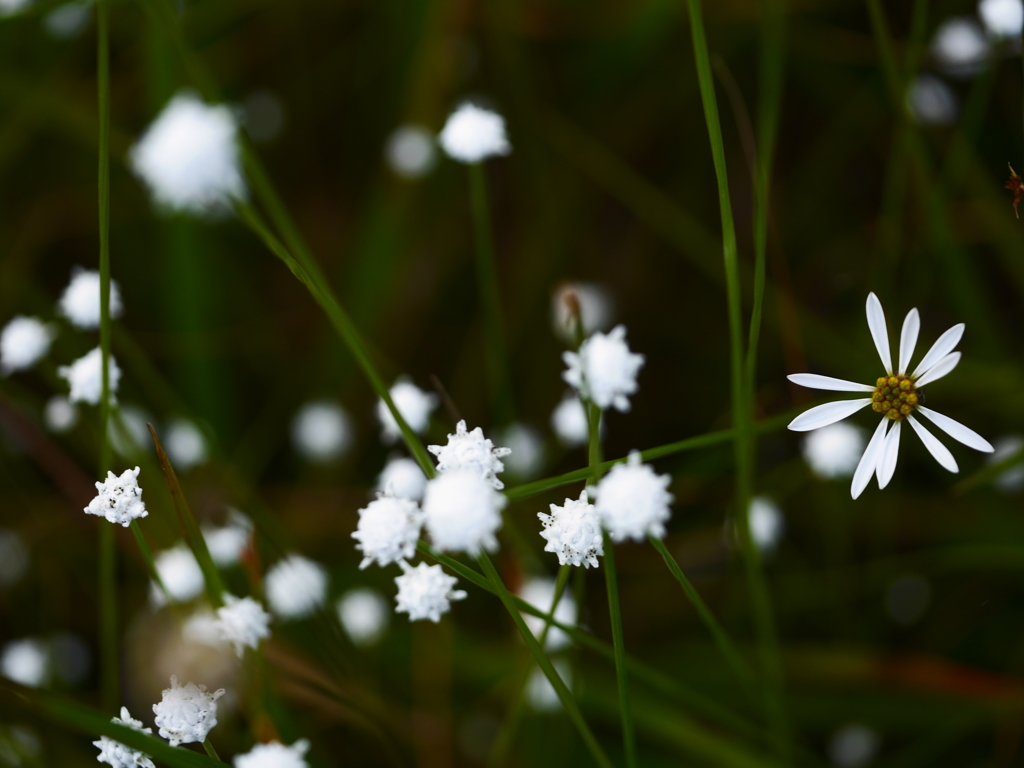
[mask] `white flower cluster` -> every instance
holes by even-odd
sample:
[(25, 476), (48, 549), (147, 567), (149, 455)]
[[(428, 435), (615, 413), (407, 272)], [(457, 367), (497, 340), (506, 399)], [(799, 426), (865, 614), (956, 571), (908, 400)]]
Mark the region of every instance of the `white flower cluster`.
[[(101, 325), (101, 277), (99, 271), (76, 268), (72, 271), (71, 280), (64, 290), (58, 302), (58, 311), (74, 326), (83, 330), (95, 330)], [(119, 318), (124, 311), (119, 289), (115, 281), (110, 282), (109, 310), (111, 318)]]
[(457, 579), (444, 573), (440, 565), (429, 566), (423, 562), (414, 568), (404, 561), (398, 561), (404, 572), (394, 580), (398, 588), (396, 612), (408, 614), (410, 620), (429, 619), (436, 623), (440, 621), (440, 616), (450, 611), (450, 601), (465, 599), (466, 592), (454, 589)]
[[(423, 391), (404, 378), (399, 380), (389, 389), (389, 394), (396, 408), (411, 429), (417, 434), (421, 434), (428, 428), (430, 415), (438, 404), (438, 397), (432, 393)], [(382, 426), (382, 440), (388, 444), (394, 443), (401, 438), (401, 431), (397, 422), (385, 402), (381, 399), (377, 404), (377, 414)]]
[(147, 517), (148, 513), (141, 498), (142, 490), (139, 486), (137, 480), (140, 471), (139, 467), (127, 470), (119, 477), (108, 471), (106, 481), (94, 483), (99, 494), (84, 509), (84, 513), (105, 517), (109, 522), (128, 527), (134, 519)]
[(672, 478), (666, 475), (657, 475), (650, 466), (642, 463), (640, 453), (633, 450), (625, 463), (616, 464), (592, 491), (596, 497), (595, 509), (613, 541), (619, 542), (631, 539), (640, 541), (649, 536), (661, 538), (665, 535), (664, 524), (671, 515), (670, 506), (675, 499), (667, 490)]
[(276, 741), (257, 745), (247, 753), (235, 756), (233, 763), (235, 768), (309, 768), (304, 757), (309, 748), (309, 742), (303, 738), (288, 747)]
[(358, 529), (350, 535), (358, 541), (357, 547), (364, 555), (359, 567), (363, 569), (375, 562), (382, 567), (414, 556), (423, 521), (423, 513), (412, 499), (379, 494), (378, 498), (359, 511)]
[(37, 318), (18, 315), (11, 319), (0, 333), (0, 375), (5, 375), (30, 368), (48, 353), (55, 331)]
[(245, 646), (256, 650), (261, 640), (270, 637), (270, 616), (258, 601), (250, 597), (239, 598), (226, 592), (223, 597), (224, 605), (218, 609), (215, 627), (221, 639), (232, 644), (239, 658), (243, 656)]
[[(97, 758), (98, 762), (105, 763), (115, 768), (155, 768), (154, 764), (150, 758), (142, 752), (128, 747), (108, 737), (104, 736), (92, 743), (101, 751)], [(131, 717), (126, 707), (121, 707), (120, 718), (112, 718), (112, 722), (146, 734), (152, 734), (151, 728), (144, 728), (142, 722)]]
[(498, 491), (505, 487), (496, 475), (504, 470), (504, 464), (499, 460), (511, 454), (510, 448), (495, 447), (490, 439), (485, 438), (479, 426), (468, 432), (465, 420), (460, 420), (457, 424), (456, 433), (448, 435), (448, 442), (446, 446), (434, 445), (428, 446), (428, 450), (438, 458), (437, 470), (442, 474), (456, 470), (468, 470), (474, 472), (487, 481)]
[(607, 334), (596, 332), (584, 341), (577, 352), (565, 351), (562, 358), (568, 367), (563, 373), (563, 380), (578, 391), (583, 397), (603, 410), (613, 406), (621, 412), (627, 412), (630, 408), (628, 397), (637, 391), (637, 375), (645, 360), (644, 355), (631, 353), (625, 339), (626, 327), (620, 324)]
[[(98, 405), (102, 397), (102, 349), (98, 346), (68, 366), (58, 367), (58, 375), (67, 380), (70, 388), (69, 400), (73, 403), (84, 402), (93, 405)], [(121, 372), (113, 356), (110, 356), (108, 365), (109, 387), (112, 400), (117, 390)]]
[(543, 529), (540, 534), (547, 542), (544, 551), (556, 553), (560, 565), (570, 564), (575, 566), (598, 567), (598, 557), (603, 555), (603, 538), (600, 521), (594, 506), (589, 503), (587, 491), (583, 489), (578, 500), (567, 499), (562, 507), (550, 503), (551, 514), (538, 513), (538, 518), (542, 521)]
[(325, 601), (328, 582), (327, 574), (322, 565), (300, 555), (292, 555), (280, 561), (272, 567), (266, 575), (264, 584), (267, 600), (273, 613), (283, 620), (296, 620), (308, 617)]
[(183, 686), (179, 684), (176, 677), (170, 677), (171, 687), (163, 691), (161, 702), (153, 705), (155, 724), (159, 730), (159, 735), (170, 742), (172, 747), (184, 743), (202, 743), (207, 737), (210, 730), (217, 725), (217, 701), (224, 693), (223, 688), (211, 693), (207, 691), (206, 686), (190, 682)]
[(377, 488), (379, 492), (397, 497), (411, 499), (415, 501), (421, 500), (426, 487), (427, 479), (422, 470), (415, 460), (405, 457), (399, 457), (389, 460), (384, 469), (378, 477)]
[(468, 164), (478, 163), (490, 157), (506, 155), (511, 152), (511, 146), (507, 140), (504, 118), (495, 112), (477, 106), (465, 101), (449, 117), (438, 138), (440, 144), (445, 153), (457, 161)]
[(507, 498), (496, 490), (493, 485), (477, 471), (470, 469), (457, 469), (442, 474), (429, 482), (424, 495), (423, 508), (426, 528), (434, 544), (441, 550), (467, 553), (475, 557), (483, 550), (493, 551), (498, 545), (495, 535), (502, 523), (500, 511), (507, 505)]

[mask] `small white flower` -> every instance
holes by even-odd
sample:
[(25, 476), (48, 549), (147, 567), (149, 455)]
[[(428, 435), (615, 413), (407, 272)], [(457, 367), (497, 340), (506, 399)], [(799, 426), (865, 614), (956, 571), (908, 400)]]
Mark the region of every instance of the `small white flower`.
[(433, 134), (421, 126), (405, 125), (394, 130), (387, 140), (385, 150), (385, 157), (390, 168), (398, 176), (409, 179), (417, 179), (429, 174), (436, 164), (436, 146)]
[(502, 524), (500, 512), (507, 503), (507, 498), (495, 490), (492, 485), (472, 470), (455, 470), (441, 475), (429, 481), (424, 495), (423, 506), (426, 528), (435, 546), (444, 551), (466, 552), (475, 557), (483, 550), (492, 551), (499, 546), (495, 534)]
[(525, 481), (536, 478), (543, 469), (545, 460), (545, 449), (544, 442), (540, 434), (534, 428), (518, 422), (512, 424), (501, 433), (499, 441), (508, 447), (510, 452), (504, 462), (506, 470), (510, 474)]
[(280, 561), (265, 575), (265, 593), (272, 612), (278, 617), (285, 620), (296, 620), (308, 617), (324, 602), (327, 590), (327, 574), (322, 565), (300, 555), (292, 555)]
[[(73, 403), (80, 402), (96, 405), (100, 402), (102, 395), (102, 351), (98, 346), (69, 366), (58, 367), (58, 375), (67, 380), (70, 388), (69, 400)], [(110, 356), (108, 365), (109, 385), (112, 400), (117, 390), (121, 372), (113, 356)]]
[(454, 589), (457, 579), (444, 573), (440, 565), (429, 566), (423, 562), (414, 568), (404, 561), (398, 563), (403, 568), (403, 574), (395, 578), (395, 582), (398, 587), (396, 613), (407, 613), (411, 621), (429, 619), (436, 623), (440, 621), (440, 616), (450, 611), (450, 601), (463, 599), (467, 596), (465, 591)]
[(498, 491), (505, 486), (495, 475), (504, 471), (504, 466), (500, 459), (512, 453), (509, 448), (495, 447), (490, 439), (484, 438), (482, 430), (479, 426), (468, 432), (465, 420), (460, 420), (457, 425), (456, 433), (448, 435), (448, 442), (445, 446), (435, 445), (428, 446), (428, 450), (438, 458), (437, 472), (444, 473), (460, 470), (467, 470), (475, 473), (488, 482)]
[(336, 603), (339, 619), (355, 645), (366, 646), (375, 643), (387, 628), (389, 614), (387, 600), (374, 590), (365, 588), (357, 588), (346, 592)]
[(589, 437), (589, 424), (586, 409), (576, 394), (570, 392), (562, 400), (552, 413), (551, 420), (551, 426), (560, 442), (567, 448), (579, 447), (587, 444)]
[(859, 428), (845, 422), (839, 422), (808, 433), (803, 443), (803, 455), (814, 474), (823, 479), (832, 479), (852, 476), (858, 463), (866, 442), (863, 431)]
[(192, 614), (181, 626), (182, 637), (186, 642), (220, 648), (226, 641), (222, 633), (217, 617), (207, 608), (203, 608)]
[(338, 404), (327, 400), (308, 402), (299, 409), (291, 424), (291, 433), (293, 445), (306, 460), (318, 463), (328, 463), (341, 457), (350, 449), (354, 440), (354, 431), (351, 419), (345, 410)]
[(148, 513), (141, 498), (142, 490), (139, 486), (137, 480), (140, 470), (138, 466), (124, 471), (119, 477), (108, 471), (106, 481), (94, 483), (98, 493), (84, 510), (85, 514), (90, 514), (106, 518), (109, 522), (128, 527), (134, 519), (147, 517)]
[(219, 635), (224, 641), (232, 643), (240, 659), (246, 646), (256, 650), (260, 642), (270, 636), (269, 622), (270, 616), (259, 602), (250, 597), (239, 598), (226, 592), (223, 596), (224, 605), (217, 609), (216, 625)]
[(184, 602), (198, 596), (204, 589), (204, 576), (191, 550), (183, 543), (155, 555), (154, 561), (161, 581), (168, 594), (166, 596), (154, 583), (151, 590), (151, 602), (157, 606), (163, 605), (169, 595), (172, 602)]
[[(556, 583), (554, 579), (544, 578), (527, 578), (518, 591), (518, 595), (525, 601), (546, 614), (550, 611), (556, 592)], [(572, 596), (567, 589), (562, 595), (554, 611), (553, 619), (562, 624), (571, 626), (576, 624), (578, 611)], [(545, 650), (556, 651), (569, 645), (571, 638), (563, 630), (552, 626), (547, 635)], [(544, 619), (533, 615), (523, 614), (524, 622), (539, 641), (546, 623)]]
[(0, 675), (28, 687), (41, 687), (48, 682), (51, 672), (51, 659), (49, 650), (44, 642), (35, 638), (25, 638), (7, 643), (0, 654)]
[(989, 42), (979, 24), (971, 17), (964, 16), (948, 18), (940, 24), (935, 33), (931, 43), (931, 51), (935, 58), (948, 74), (959, 77), (970, 76), (979, 71), (989, 54)]
[(174, 467), (177, 472), (185, 472), (197, 465), (204, 463), (208, 457), (208, 450), (206, 438), (200, 429), (194, 422), (184, 419), (175, 419), (168, 425), (163, 441), (163, 445)]
[(224, 693), (223, 688), (211, 693), (203, 686), (190, 682), (183, 686), (179, 685), (176, 676), (170, 676), (171, 687), (163, 690), (161, 702), (152, 706), (156, 716), (154, 721), (159, 730), (159, 735), (170, 742), (172, 747), (184, 743), (202, 743), (207, 737), (210, 730), (217, 725), (217, 701)]
[(112, 411), (108, 425), (108, 437), (111, 446), (116, 453), (123, 457), (128, 458), (136, 457), (147, 449), (152, 447), (153, 443), (147, 425), (154, 420), (148, 412), (137, 406), (129, 404), (120, 405)]
[(82, 33), (88, 25), (91, 16), (92, 4), (91, 0), (73, 0), (56, 8), (44, 17), (44, 25), (48, 33), (53, 37), (59, 39), (67, 39), (75, 37)]
[[(104, 736), (92, 743), (101, 751), (96, 760), (101, 763), (105, 763), (115, 768), (155, 768), (154, 764), (150, 758), (142, 752), (128, 747), (108, 737)], [(132, 719), (126, 707), (121, 707), (120, 718), (114, 717), (111, 722), (128, 727), (145, 734), (152, 734), (152, 729), (143, 727), (142, 721)]]
[(37, 318), (18, 315), (11, 319), (0, 333), (0, 375), (6, 375), (16, 371), (28, 369), (41, 359), (48, 353), (54, 334), (54, 330)]
[(304, 757), (309, 748), (309, 741), (301, 739), (290, 746), (286, 746), (276, 741), (257, 745), (247, 753), (236, 755), (233, 761), (234, 768), (309, 768)]
[(610, 323), (613, 313), (613, 304), (606, 289), (598, 285), (585, 282), (567, 282), (558, 286), (552, 296), (552, 322), (555, 333), (566, 342), (574, 345), (577, 339), (576, 317), (578, 317), (582, 328), (582, 333), (585, 337), (596, 331), (604, 331)]
[[(101, 277), (98, 271), (75, 268), (72, 272), (70, 281), (64, 290), (58, 302), (58, 311), (75, 326), (83, 330), (93, 330), (99, 328), (101, 321)], [(109, 310), (111, 318), (119, 318), (123, 312), (123, 306), (119, 289), (113, 279), (110, 284)]]
[(550, 503), (550, 515), (537, 513), (543, 527), (539, 535), (547, 541), (544, 551), (556, 553), (560, 564), (598, 568), (598, 556), (603, 556), (603, 537), (600, 520), (594, 506), (589, 503), (587, 491), (583, 489), (578, 500), (566, 499), (562, 507)]
[(978, 4), (978, 13), (986, 29), (991, 36), (1006, 39), (1019, 37), (1024, 23), (1024, 4), (1019, 0), (981, 0)]
[(785, 522), (780, 509), (775, 502), (764, 496), (756, 496), (750, 502), (748, 521), (751, 537), (755, 545), (763, 553), (771, 553), (776, 547), (785, 529)]
[(411, 499), (415, 501), (421, 500), (428, 480), (416, 460), (404, 457), (390, 459), (384, 469), (378, 477), (377, 484), (377, 492), (386, 493), (397, 497)]
[[(389, 393), (397, 409), (413, 432), (420, 435), (427, 429), (432, 411), (437, 407), (438, 399), (435, 394), (423, 391), (405, 379), (400, 379), (390, 388)], [(393, 443), (401, 439), (401, 431), (385, 401), (381, 400), (377, 404), (377, 414), (383, 429), (382, 438), (385, 443)]]
[(908, 88), (905, 100), (906, 107), (915, 121), (922, 125), (931, 126), (946, 125), (951, 123), (956, 119), (959, 107), (957, 96), (949, 85), (941, 78), (928, 74), (919, 74), (912, 82)]
[(236, 565), (239, 561), (248, 544), (252, 529), (251, 521), (239, 512), (232, 510), (228, 525), (221, 527), (203, 526), (202, 532), (212, 559), (220, 567), (224, 568)]
[(504, 119), (501, 115), (468, 102), (463, 102), (449, 117), (438, 138), (441, 147), (450, 157), (460, 162), (468, 164), (480, 162), (490, 157), (510, 154), (511, 148), (506, 135)]
[(359, 510), (359, 519), (356, 531), (350, 535), (358, 541), (357, 548), (364, 554), (359, 568), (365, 568), (375, 561), (382, 567), (401, 560), (413, 557), (423, 522), (423, 514), (414, 500), (381, 494), (364, 508)]
[(578, 391), (582, 396), (603, 410), (613, 406), (622, 413), (631, 409), (628, 397), (637, 391), (637, 375), (645, 360), (644, 355), (631, 353), (625, 339), (626, 327), (620, 324), (607, 334), (596, 332), (584, 341), (578, 352), (565, 351), (562, 357), (568, 368), (562, 375), (563, 380)]
[(670, 506), (675, 499), (667, 490), (672, 478), (667, 475), (657, 475), (649, 465), (642, 464), (640, 452), (634, 451), (629, 454), (628, 462), (616, 464), (592, 491), (596, 498), (595, 508), (613, 541), (620, 542), (629, 539), (640, 541), (649, 535), (661, 538), (665, 535), (664, 524), (671, 515)]
[(75, 426), (78, 420), (78, 408), (66, 397), (58, 395), (50, 398), (44, 407), (43, 418), (48, 429), (55, 433), (60, 434), (68, 431)]
[(922, 387), (943, 377), (952, 371), (960, 361), (961, 353), (953, 351), (963, 335), (965, 324), (955, 325), (940, 336), (912, 373), (907, 373), (916, 345), (920, 328), (919, 312), (914, 308), (907, 314), (901, 331), (898, 365), (894, 372), (886, 322), (881, 304), (873, 292), (867, 298), (867, 317), (869, 329), (886, 373), (873, 384), (862, 384), (815, 374), (795, 374), (787, 376), (793, 383), (810, 388), (834, 391), (872, 393), (870, 398), (830, 402), (810, 409), (789, 423), (789, 430), (810, 431), (838, 422), (869, 405), (883, 416), (869, 441), (853, 476), (851, 495), (855, 500), (863, 492), (873, 475), (878, 477), (879, 488), (884, 488), (892, 478), (896, 466), (902, 422), (907, 421), (941, 466), (951, 472), (958, 472), (958, 466), (950, 451), (915, 418), (914, 414), (919, 413), (956, 440), (978, 451), (992, 452), (993, 448), (984, 438), (961, 424), (920, 404), (918, 391)]
[[(560, 711), (562, 707), (561, 700), (545, 674), (539, 667), (534, 667), (527, 684), (526, 696), (530, 705), (535, 711), (543, 713), (552, 713)], [(560, 679), (569, 687), (572, 682), (571, 669), (565, 661), (558, 659), (551, 662)]]
[(245, 198), (246, 189), (239, 165), (236, 119), (230, 108), (224, 105), (209, 106), (188, 90), (176, 94), (129, 152), (131, 168), (149, 187), (156, 203), (173, 211), (202, 213), (227, 207), (233, 198)]

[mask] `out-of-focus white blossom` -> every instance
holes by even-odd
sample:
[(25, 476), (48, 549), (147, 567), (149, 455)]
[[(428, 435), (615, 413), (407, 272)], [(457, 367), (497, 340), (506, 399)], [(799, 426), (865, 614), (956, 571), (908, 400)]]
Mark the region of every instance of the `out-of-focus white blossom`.
[(675, 499), (667, 490), (672, 478), (667, 475), (657, 475), (650, 466), (642, 463), (640, 453), (632, 451), (627, 462), (615, 465), (592, 492), (596, 496), (595, 507), (612, 540), (618, 542), (630, 539), (641, 541), (649, 535), (662, 539), (665, 534), (664, 524), (671, 515), (670, 506)]
[(587, 491), (583, 489), (578, 500), (566, 499), (562, 507), (550, 503), (550, 515), (537, 513), (543, 527), (539, 535), (547, 541), (544, 551), (556, 553), (560, 564), (598, 568), (598, 556), (603, 556), (603, 537), (600, 520), (593, 505), (589, 503)]
[(966, 16), (949, 18), (940, 24), (935, 33), (931, 43), (931, 50), (938, 63), (949, 75), (962, 77), (970, 76), (978, 72), (989, 55), (989, 42), (984, 32), (974, 18)]
[(382, 567), (395, 562), (413, 557), (423, 523), (423, 514), (414, 500), (383, 494), (359, 511), (359, 518), (356, 531), (350, 535), (358, 541), (357, 548), (364, 554), (359, 568), (365, 568), (375, 561)]
[(271, 618), (259, 602), (250, 597), (239, 598), (226, 592), (223, 596), (224, 605), (217, 609), (216, 627), (221, 638), (233, 645), (239, 658), (243, 656), (245, 646), (256, 650), (261, 640), (270, 637), (269, 623)]
[(501, 115), (468, 102), (463, 102), (449, 117), (438, 138), (441, 147), (451, 158), (467, 164), (480, 162), (490, 157), (507, 155), (512, 151), (506, 135), (504, 119)]
[(43, 420), (49, 430), (55, 433), (60, 434), (69, 431), (78, 423), (78, 408), (66, 397), (57, 395), (50, 398), (45, 405), (43, 413)]
[(866, 441), (863, 431), (859, 428), (846, 422), (838, 422), (809, 433), (802, 443), (803, 455), (814, 474), (823, 479), (831, 479), (851, 477), (854, 472), (863, 452)]
[(759, 550), (764, 553), (770, 553), (775, 549), (783, 534), (785, 527), (785, 522), (780, 509), (776, 503), (767, 497), (763, 496), (755, 496), (750, 502), (748, 522), (752, 540)]
[(498, 545), (495, 535), (502, 523), (500, 512), (507, 503), (507, 498), (494, 489), (493, 485), (472, 470), (455, 470), (443, 474), (429, 481), (424, 495), (423, 506), (426, 528), (435, 546), (444, 551), (465, 552), (473, 556), (479, 555), (482, 550), (493, 551)]
[(199, 595), (204, 589), (204, 576), (191, 550), (185, 544), (180, 544), (156, 555), (154, 559), (157, 571), (167, 593), (167, 596), (154, 584), (151, 590), (151, 601), (158, 606), (163, 605), (168, 596), (172, 602), (182, 602), (190, 600)]
[[(994, 451), (986, 461), (990, 464), (998, 463), (1014, 455), (1024, 447), (1024, 437), (1017, 435), (1009, 435), (996, 440), (994, 444)], [(999, 490), (1005, 493), (1014, 493), (1024, 488), (1024, 464), (1019, 464), (1006, 470), (996, 477), (994, 483)]]
[(24, 9), (28, 8), (31, 4), (33, 0), (0, 0), (0, 17), (14, 14)]
[(360, 646), (372, 645), (380, 639), (387, 627), (389, 615), (389, 608), (386, 599), (374, 590), (366, 588), (356, 588), (347, 592), (338, 600), (336, 605), (340, 621), (355, 645)]
[(43, 22), (48, 33), (54, 38), (65, 39), (75, 37), (82, 33), (89, 23), (92, 4), (91, 0), (73, 0), (56, 8), (45, 16)]
[(354, 431), (351, 419), (347, 413), (339, 404), (325, 400), (308, 402), (301, 407), (292, 421), (291, 432), (293, 445), (306, 460), (319, 463), (325, 463), (338, 459), (350, 449), (354, 441)]
[(378, 477), (377, 484), (378, 492), (391, 494), (397, 497), (411, 499), (415, 501), (421, 500), (428, 480), (416, 460), (404, 457), (390, 459), (384, 469)]
[[(105, 763), (115, 768), (155, 768), (154, 764), (150, 758), (142, 752), (128, 747), (108, 737), (104, 736), (92, 743), (101, 751), (96, 760), (101, 763)], [(112, 718), (113, 723), (125, 726), (145, 734), (152, 734), (151, 728), (144, 728), (141, 721), (133, 719), (126, 707), (121, 707), (120, 718)]]
[[(69, 398), (70, 402), (83, 402), (94, 405), (100, 402), (102, 395), (102, 350), (97, 347), (68, 366), (58, 367), (58, 375), (67, 380), (70, 388)], [(108, 370), (110, 395), (112, 399), (117, 390), (121, 372), (113, 356), (110, 356)]]
[[(101, 321), (101, 278), (98, 271), (75, 268), (72, 272), (70, 281), (64, 290), (58, 302), (58, 311), (75, 326), (84, 330), (93, 330), (99, 328)], [(117, 283), (111, 279), (110, 288), (109, 309), (111, 318), (119, 318), (123, 312), (123, 306), (119, 289)]]
[[(518, 591), (519, 597), (545, 613), (550, 611), (556, 592), (556, 581), (548, 578), (531, 578), (526, 580)], [(554, 620), (566, 625), (575, 625), (577, 620), (577, 606), (571, 595), (566, 589), (560, 599), (553, 616)], [(562, 630), (552, 626), (547, 635), (545, 649), (549, 651), (556, 651), (570, 644), (570, 637)], [(539, 617), (527, 614), (522, 615), (527, 626), (538, 639), (542, 636), (546, 622)]]
[(27, 571), (30, 559), (29, 549), (19, 534), (9, 529), (0, 529), (0, 587), (9, 586), (17, 582)]
[(462, 470), (473, 472), (489, 483), (497, 490), (501, 490), (505, 485), (495, 476), (504, 470), (504, 466), (500, 459), (507, 456), (512, 452), (507, 447), (495, 447), (490, 439), (485, 438), (479, 426), (468, 432), (465, 420), (460, 420), (457, 424), (456, 433), (448, 435), (448, 442), (445, 446), (435, 445), (428, 446), (428, 450), (438, 458), (437, 470), (441, 473), (445, 473)]
[(223, 688), (213, 692), (208, 692), (205, 685), (197, 685), (191, 682), (183, 686), (179, 684), (175, 676), (170, 676), (171, 687), (163, 690), (161, 702), (152, 706), (155, 716), (154, 721), (159, 730), (159, 735), (170, 742), (171, 746), (177, 746), (184, 743), (202, 743), (207, 737), (210, 730), (217, 725), (217, 701), (224, 693)]
[[(535, 667), (531, 673), (526, 690), (527, 699), (532, 709), (542, 713), (553, 713), (562, 710), (562, 705), (557, 693), (545, 674), (539, 667)], [(571, 670), (567, 663), (561, 659), (556, 659), (551, 663), (560, 679), (569, 687), (572, 681)]]
[(212, 559), (218, 566), (223, 568), (230, 567), (238, 563), (248, 543), (252, 529), (251, 522), (242, 514), (232, 510), (228, 525), (220, 527), (203, 526), (202, 532)]
[(429, 619), (436, 623), (440, 621), (440, 617), (450, 610), (450, 601), (464, 599), (467, 595), (465, 591), (454, 589), (457, 579), (444, 573), (440, 565), (429, 566), (422, 562), (414, 568), (404, 561), (399, 561), (404, 573), (394, 579), (398, 589), (395, 612), (408, 614), (410, 621)]
[(110, 420), (108, 424), (108, 438), (114, 451), (121, 456), (127, 458), (136, 457), (153, 444), (147, 425), (154, 420), (148, 412), (137, 406), (129, 404), (119, 406), (112, 411)]
[(931, 126), (946, 125), (955, 121), (959, 107), (958, 99), (952, 88), (941, 78), (928, 74), (920, 74), (913, 80), (908, 88), (905, 101), (908, 111), (917, 123)]
[(302, 739), (289, 746), (284, 745), (276, 741), (256, 745), (249, 752), (235, 756), (233, 763), (234, 768), (309, 768), (304, 757), (309, 748), (309, 741)]
[(1021, 34), (1022, 26), (1024, 26), (1024, 4), (1019, 0), (980, 0), (978, 4), (978, 13), (988, 33), (995, 38), (1018, 38)]
[(218, 648), (227, 643), (219, 624), (217, 616), (207, 608), (203, 608), (191, 615), (181, 626), (182, 637), (187, 642)]
[(0, 333), (0, 375), (6, 375), (13, 372), (30, 368), (47, 354), (54, 335), (53, 329), (37, 318), (18, 315), (11, 319)]
[(192, 92), (185, 90), (175, 95), (129, 152), (131, 168), (148, 186), (157, 205), (172, 210), (199, 214), (228, 207), (233, 199), (246, 197), (246, 187), (239, 165), (239, 153), (236, 139), (237, 123), (232, 110), (225, 105), (211, 106), (206, 104)]
[(618, 325), (608, 335), (597, 331), (584, 341), (577, 352), (565, 351), (562, 358), (568, 367), (562, 376), (563, 380), (578, 391), (585, 398), (603, 410), (613, 406), (622, 413), (631, 409), (628, 397), (637, 391), (637, 375), (645, 360), (643, 355), (630, 352), (625, 338), (626, 326)]
[(167, 427), (162, 443), (176, 471), (184, 472), (206, 461), (208, 456), (208, 449), (206, 439), (202, 432), (194, 422), (184, 419), (175, 419)]
[(540, 434), (530, 426), (518, 422), (511, 425), (500, 434), (499, 442), (507, 446), (510, 452), (504, 462), (506, 471), (512, 475), (523, 480), (530, 480), (538, 477), (544, 466), (545, 458), (545, 449), (543, 440)]
[(552, 296), (552, 320), (555, 333), (567, 343), (575, 345), (577, 340), (576, 317), (580, 320), (582, 335), (587, 336), (597, 331), (604, 331), (611, 322), (613, 314), (613, 306), (608, 292), (601, 286), (586, 282), (566, 282), (558, 286)]
[(837, 768), (860, 768), (867, 765), (874, 759), (878, 752), (881, 744), (881, 740), (876, 731), (863, 725), (854, 723), (842, 727), (833, 734), (828, 743), (827, 750), (830, 762)]
[(147, 517), (148, 513), (141, 498), (142, 490), (139, 486), (137, 480), (140, 470), (138, 466), (124, 471), (119, 477), (108, 471), (106, 481), (96, 482), (97, 496), (83, 509), (85, 513), (103, 517), (112, 523), (128, 527), (134, 519)]
[(275, 616), (284, 620), (296, 620), (308, 617), (325, 601), (328, 582), (327, 574), (322, 565), (300, 555), (292, 555), (276, 563), (265, 576), (265, 592), (268, 603)]
[[(406, 379), (400, 379), (390, 388), (389, 393), (398, 411), (411, 429), (417, 434), (421, 434), (428, 428), (430, 415), (437, 406), (439, 400), (435, 394), (423, 391)], [(377, 406), (377, 414), (383, 428), (382, 438), (385, 443), (393, 443), (401, 438), (401, 431), (385, 401), (379, 400)]]
[(559, 440), (565, 447), (572, 448), (586, 445), (589, 438), (589, 424), (586, 409), (575, 393), (568, 393), (551, 414), (551, 426)]
[(388, 138), (385, 147), (385, 157), (390, 168), (396, 175), (409, 179), (418, 179), (430, 173), (436, 165), (437, 156), (435, 140), (433, 134), (421, 126), (413, 125), (404, 125), (395, 129)]
[(0, 653), (0, 675), (28, 687), (40, 687), (46, 685), (51, 676), (51, 662), (49, 650), (42, 640), (35, 638), (25, 638), (8, 642)]

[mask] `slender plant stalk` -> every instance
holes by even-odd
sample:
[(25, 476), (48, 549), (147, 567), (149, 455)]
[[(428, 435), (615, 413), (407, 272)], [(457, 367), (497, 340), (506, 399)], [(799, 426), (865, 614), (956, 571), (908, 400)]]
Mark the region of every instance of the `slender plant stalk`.
[(204, 739), (203, 745), (204, 749), (209, 757), (215, 760), (220, 760), (219, 756), (216, 751), (209, 739), (210, 738)]
[(171, 603), (171, 597), (159, 574), (152, 552), (142, 531), (136, 520), (132, 520), (130, 526), (131, 529), (148, 570), (150, 577), (167, 599)]
[(490, 382), (492, 402), (497, 417), (501, 422), (511, 417), (511, 398), (512, 390), (509, 379), (507, 349), (503, 324), (493, 231), (490, 216), (485, 168), (482, 161), (468, 165), (475, 236), (476, 267), (484, 330), (485, 352), (484, 357)]

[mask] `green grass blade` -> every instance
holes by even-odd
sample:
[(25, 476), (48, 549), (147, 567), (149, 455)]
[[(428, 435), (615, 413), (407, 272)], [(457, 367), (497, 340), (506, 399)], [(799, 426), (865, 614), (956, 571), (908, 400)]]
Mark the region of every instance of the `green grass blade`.
[(132, 520), (130, 526), (135, 538), (141, 554), (146, 565), (150, 577), (167, 599), (168, 603), (173, 602), (161, 578), (150, 548), (146, 539), (138, 524), (137, 520)]
[(632, 712), (632, 704), (629, 693), (628, 675), (625, 650), (615, 564), (614, 544), (608, 534), (604, 531), (604, 566), (611, 627), (619, 706), (627, 766), (634, 768), (637, 764), (635, 733)]

